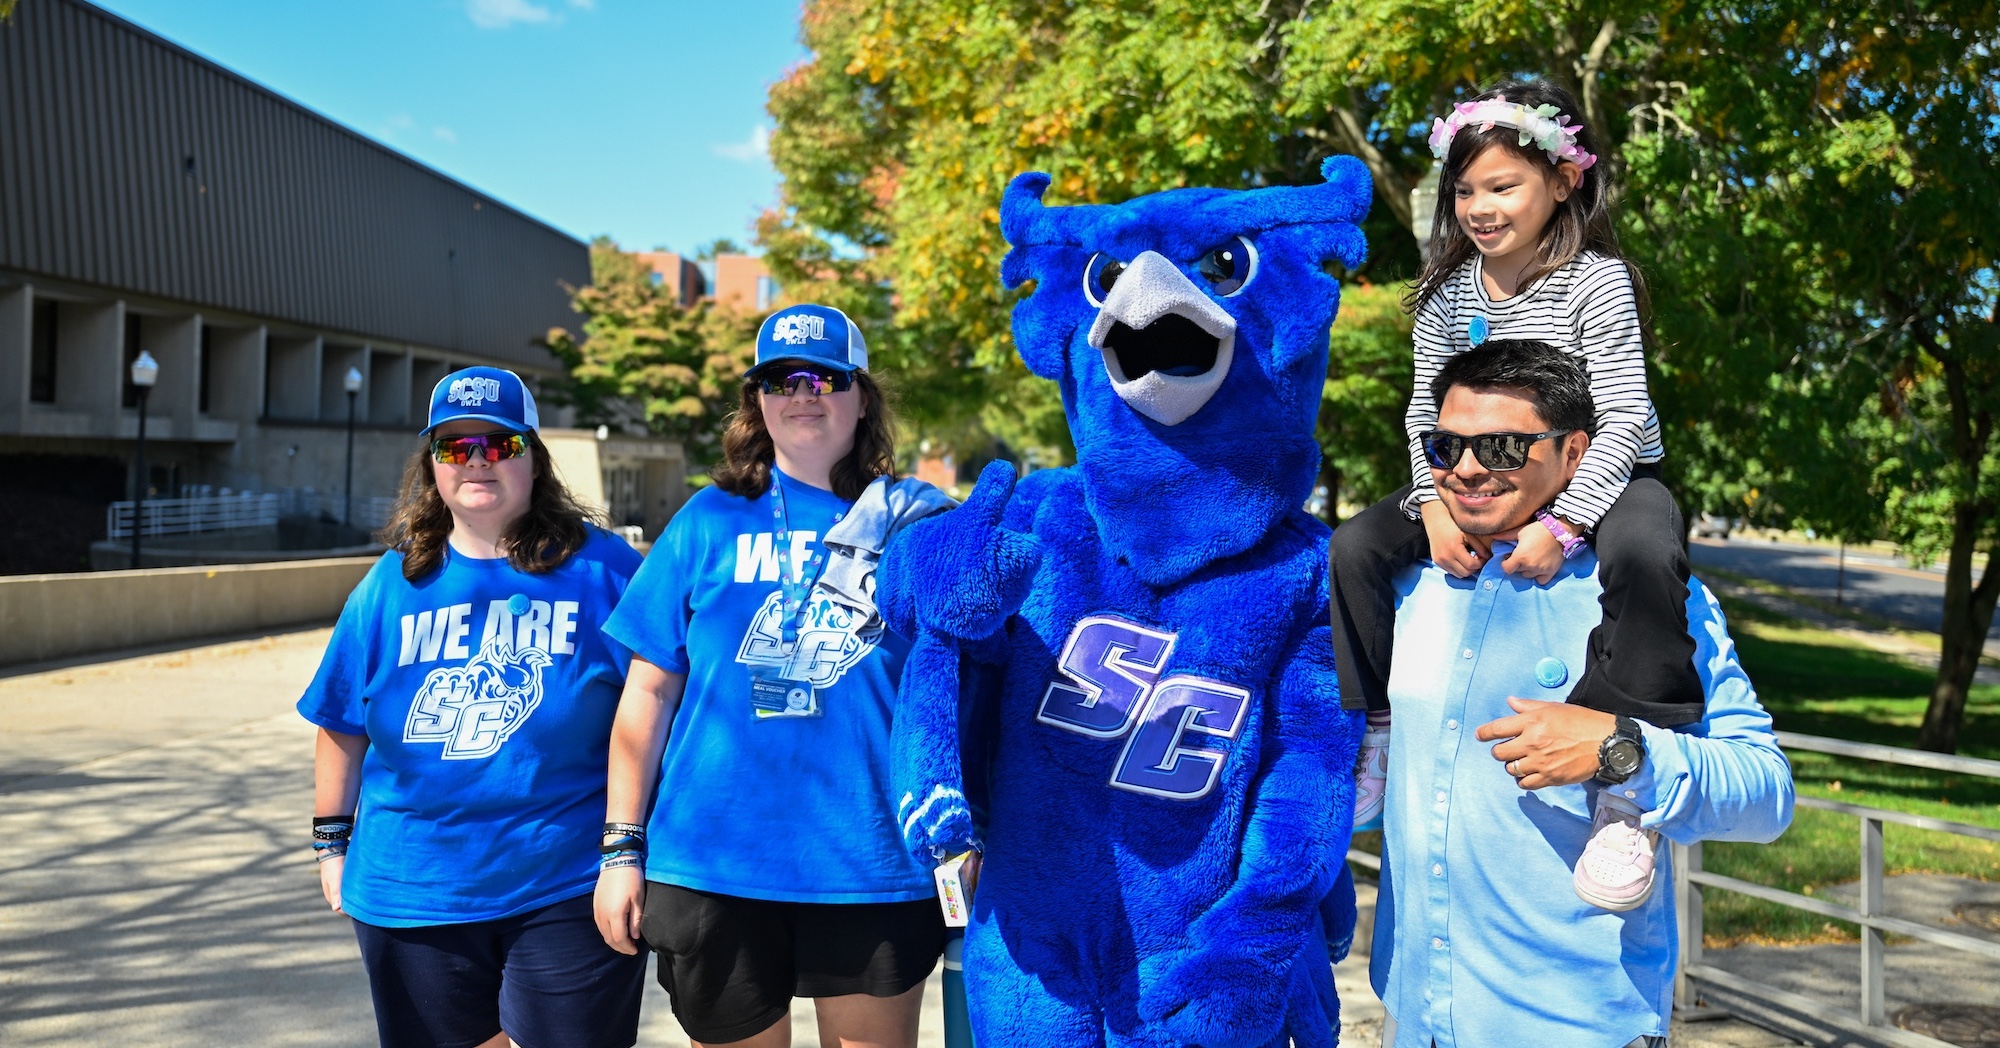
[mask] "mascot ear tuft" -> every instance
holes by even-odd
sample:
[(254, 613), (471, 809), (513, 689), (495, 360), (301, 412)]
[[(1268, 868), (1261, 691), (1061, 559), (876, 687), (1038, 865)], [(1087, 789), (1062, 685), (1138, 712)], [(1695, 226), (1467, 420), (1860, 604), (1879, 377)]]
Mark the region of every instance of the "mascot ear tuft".
[(1366, 215), (1373, 196), (1372, 178), (1365, 164), (1354, 156), (1342, 154), (1328, 156), (1321, 164), (1321, 173), (1327, 186), (1331, 187), (1346, 206), (1340, 220), (1358, 223)]
[(1055, 224), (1048, 208), (1042, 204), (1042, 198), (1052, 179), (1044, 172), (1026, 172), (1015, 177), (1005, 191), (1000, 211), (1002, 234), (1012, 248), (1003, 259), (1001, 273), (1004, 286), (1011, 288), (1018, 287), (1032, 277), (1027, 257), (1028, 249), (1047, 242)]

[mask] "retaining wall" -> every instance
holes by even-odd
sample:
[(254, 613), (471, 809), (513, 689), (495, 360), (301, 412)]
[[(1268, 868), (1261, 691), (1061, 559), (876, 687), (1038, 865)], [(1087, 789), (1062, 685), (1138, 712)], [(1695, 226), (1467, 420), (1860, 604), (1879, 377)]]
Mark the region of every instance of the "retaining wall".
[(5, 665), (336, 619), (349, 593), (374, 563), (375, 557), (351, 557), (275, 563), (0, 577), (0, 665)]

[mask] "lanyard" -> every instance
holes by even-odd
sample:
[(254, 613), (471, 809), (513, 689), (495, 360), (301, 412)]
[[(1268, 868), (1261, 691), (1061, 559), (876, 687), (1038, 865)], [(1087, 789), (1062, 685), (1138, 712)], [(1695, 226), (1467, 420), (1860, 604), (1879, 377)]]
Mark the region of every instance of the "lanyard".
[[(773, 470), (771, 477), (776, 554), (781, 584), (780, 589), (781, 635), (787, 647), (795, 644), (806, 607), (806, 598), (817, 581), (823, 566), (823, 550), (814, 550), (804, 564), (799, 578), (795, 579), (791, 567), (791, 540), (786, 501), (777, 471)], [(836, 514), (833, 520), (837, 523), (844, 514)]]

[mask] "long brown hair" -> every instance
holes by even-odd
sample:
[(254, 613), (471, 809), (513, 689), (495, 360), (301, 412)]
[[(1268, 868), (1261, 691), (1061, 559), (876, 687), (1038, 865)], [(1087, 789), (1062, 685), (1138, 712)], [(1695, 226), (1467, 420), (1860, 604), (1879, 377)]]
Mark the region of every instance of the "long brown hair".
[[(1520, 146), (1517, 129), (1496, 125), (1487, 130), (1468, 125), (1457, 130), (1442, 165), (1426, 263), (1403, 304), (1411, 313), (1424, 305), (1478, 250), (1459, 224), (1455, 212), (1455, 184), (1469, 166), (1489, 149), (1501, 148), (1529, 163), (1548, 179), (1561, 179), (1557, 164), (1540, 148)], [(1611, 209), (1604, 162), (1583, 171), (1580, 183), (1558, 206), (1541, 234), (1534, 256), (1517, 286), (1524, 289), (1566, 265), (1586, 250), (1625, 261), (1642, 317), (1649, 313), (1649, 302), (1641, 273), (1620, 252)], [(1534, 78), (1501, 80), (1474, 97), (1474, 102), (1498, 98), (1528, 106), (1552, 105), (1575, 124), (1584, 124), (1576, 134), (1579, 147), (1595, 156), (1603, 153), (1594, 130), (1583, 122), (1581, 107), (1567, 91), (1546, 79)]]
[[(533, 481), (527, 510), (507, 528), (502, 540), (510, 566), (527, 573), (540, 574), (559, 568), (589, 540), (588, 523), (597, 515), (580, 504), (555, 473), (546, 447), (532, 430), (524, 435), (530, 451)], [(437, 486), (427, 437), (406, 463), (396, 504), (390, 521), (379, 534), (380, 541), (403, 554), (402, 574), (413, 582), (439, 567), (454, 522)]]
[[(725, 419), (722, 441), (723, 461), (710, 470), (715, 486), (737, 496), (759, 498), (768, 490), (776, 450), (763, 418), (758, 383), (746, 380), (741, 388), (738, 408)], [(887, 396), (882, 386), (865, 371), (854, 372), (855, 387), (862, 396), (862, 416), (857, 422), (853, 449), (830, 470), (834, 494), (845, 501), (855, 501), (877, 476), (896, 477), (894, 461), (895, 428)]]

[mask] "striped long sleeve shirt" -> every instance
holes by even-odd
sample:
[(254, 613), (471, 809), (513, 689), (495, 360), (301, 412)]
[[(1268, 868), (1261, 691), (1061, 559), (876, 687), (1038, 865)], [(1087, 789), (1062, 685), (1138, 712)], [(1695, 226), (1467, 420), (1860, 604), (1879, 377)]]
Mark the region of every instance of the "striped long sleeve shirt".
[(1430, 468), (1416, 435), (1436, 426), (1437, 410), (1429, 386), (1446, 360), (1471, 348), (1470, 330), (1474, 317), (1485, 317), (1489, 339), (1535, 339), (1582, 358), (1589, 372), (1598, 428), (1572, 482), (1552, 506), (1555, 513), (1586, 528), (1594, 528), (1627, 485), (1636, 463), (1655, 463), (1664, 458), (1659, 421), (1648, 392), (1640, 317), (1629, 273), (1621, 259), (1587, 251), (1536, 284), (1509, 299), (1493, 302), (1484, 288), (1481, 256), (1476, 255), (1416, 311), (1414, 336), (1415, 386), (1405, 419), (1413, 472), (1413, 489), (1401, 508), (1414, 517), (1421, 503), (1437, 499)]

